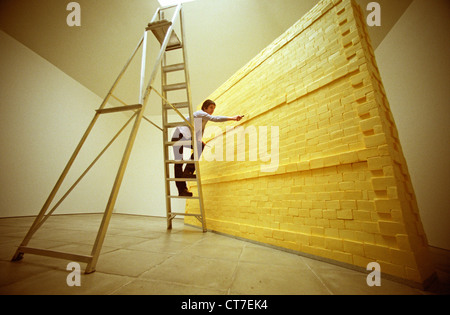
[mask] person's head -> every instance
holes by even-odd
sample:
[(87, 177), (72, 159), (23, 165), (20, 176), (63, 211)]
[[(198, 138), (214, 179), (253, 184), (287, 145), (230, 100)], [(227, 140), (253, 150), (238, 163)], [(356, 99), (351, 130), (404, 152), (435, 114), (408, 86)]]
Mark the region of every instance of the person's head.
[(212, 115), (216, 107), (216, 105), (214, 101), (208, 99), (208, 100), (205, 101), (202, 106), (202, 110), (210, 115)]

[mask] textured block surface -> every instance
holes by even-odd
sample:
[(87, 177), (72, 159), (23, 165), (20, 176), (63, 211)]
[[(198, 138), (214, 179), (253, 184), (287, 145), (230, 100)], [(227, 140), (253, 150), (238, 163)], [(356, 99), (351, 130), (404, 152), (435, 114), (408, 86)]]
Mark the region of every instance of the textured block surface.
[[(239, 124), (247, 131), (253, 125), (261, 137), (261, 126), (267, 126), (266, 149), (271, 149), (271, 126), (279, 126), (279, 143), (278, 167), (272, 172), (263, 172), (260, 165), (268, 165), (268, 161), (250, 159), (250, 139), (246, 138), (246, 154), (244, 160), (234, 151), (234, 160), (204, 161), (200, 163), (208, 229), (364, 268), (372, 261), (380, 263), (383, 273), (422, 284), (435, 273), (428, 256), (428, 248), (408, 170), (399, 141), (398, 135), (380, 77), (362, 13), (357, 4), (350, 0), (322, 0), (313, 9), (214, 92), (210, 97), (218, 104), (215, 114), (220, 115), (246, 114), (246, 119)], [(217, 136), (209, 141), (209, 146), (226, 148), (226, 136)], [(188, 213), (199, 213), (198, 202), (188, 202), (186, 208)], [(187, 224), (198, 225), (195, 219), (186, 218)], [(226, 128), (237, 124), (227, 123), (221, 127), (224, 133)], [(263, 141), (258, 141), (260, 152)]]

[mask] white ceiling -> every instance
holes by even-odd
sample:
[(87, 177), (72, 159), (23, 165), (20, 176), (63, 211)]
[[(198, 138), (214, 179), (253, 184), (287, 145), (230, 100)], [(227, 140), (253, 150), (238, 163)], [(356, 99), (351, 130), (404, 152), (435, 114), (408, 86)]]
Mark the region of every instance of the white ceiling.
[[(0, 0), (0, 28), (4, 31), (98, 95), (103, 99), (141, 37), (145, 27), (150, 20), (159, 4), (157, 0), (77, 0), (81, 7), (81, 27), (69, 27), (66, 23), (68, 0)], [(184, 4), (185, 24), (187, 35), (187, 47), (194, 107), (199, 104), (232, 75), (317, 4), (317, 0), (198, 0)], [(375, 49), (379, 45), (413, 0), (379, 0), (382, 10), (382, 26), (368, 28)], [(138, 100), (140, 54), (131, 68), (115, 94), (129, 104), (136, 104)], [(160, 103), (149, 106), (148, 114), (158, 114), (160, 110)], [(157, 53), (158, 46), (155, 40), (151, 45), (151, 57)], [(370, 0), (356, 0), (364, 10)], [(92, 104), (95, 109), (100, 104)]]

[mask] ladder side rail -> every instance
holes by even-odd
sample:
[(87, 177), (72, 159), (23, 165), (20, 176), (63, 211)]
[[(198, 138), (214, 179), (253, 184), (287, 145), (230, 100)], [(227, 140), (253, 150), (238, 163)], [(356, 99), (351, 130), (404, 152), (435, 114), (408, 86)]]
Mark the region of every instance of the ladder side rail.
[(112, 214), (118, 195), (132, 150), (140, 124), (142, 120), (143, 114), (145, 107), (138, 111), (133, 128), (130, 134), (129, 139), (120, 164), (114, 183), (103, 217), (95, 242), (91, 253), (92, 259), (87, 266), (85, 272), (87, 274), (94, 272), (106, 234)]
[[(194, 126), (192, 134), (194, 157), (196, 173), (197, 184), (197, 188), (199, 199), (200, 212), (202, 217), (202, 226), (203, 232), (207, 232), (206, 221), (203, 199), (203, 195), (200, 170), (199, 163), (200, 158), (198, 148), (199, 143), (197, 138), (197, 134)], [(187, 87), (187, 94), (189, 105), (189, 113), (191, 118), (191, 122), (195, 125), (193, 114), (193, 109), (191, 91), (189, 71), (187, 52), (186, 45), (186, 37), (184, 25), (184, 17), (183, 10), (181, 10), (180, 15), (180, 19), (181, 33), (183, 49), (183, 60), (185, 67), (185, 75)], [(199, 140), (202, 141), (202, 139)]]
[[(168, 180), (164, 180), (165, 194), (165, 198), (164, 198), (166, 206), (167, 229), (172, 229), (171, 219), (169, 221), (169, 214), (172, 210), (172, 206), (171, 201), (166, 198), (166, 196), (170, 195), (170, 188), (171, 184)], [(163, 143), (169, 141), (169, 136), (168, 129), (166, 126), (168, 122), (168, 114), (165, 108), (165, 101), (162, 97), (161, 101), (162, 105), (162, 114), (163, 136)], [(167, 74), (162, 70), (167, 63), (166, 53), (164, 53), (161, 64), (161, 88), (167, 84)], [(164, 179), (170, 177), (170, 166), (164, 162)], [(164, 161), (169, 159), (170, 152), (168, 147), (163, 145), (164, 157)], [(164, 19), (164, 12), (160, 11), (160, 20)], [(167, 94), (162, 88), (163, 97), (167, 98)]]
[[(193, 113), (193, 109), (191, 93), (190, 82), (189, 70), (186, 49), (186, 37), (184, 32), (183, 21), (183, 10), (181, 10), (180, 15), (180, 22), (182, 42), (183, 47), (182, 49), (185, 77), (187, 97), (189, 107), (188, 107), (190, 119), (191, 134), (193, 142), (194, 157), (194, 161), (198, 161), (199, 157), (197, 147), (197, 135), (195, 129), (195, 123)], [(173, 107), (173, 105), (169, 104), (170, 105)]]
[(144, 32), (143, 48), (141, 64), (140, 86), (140, 91), (139, 89), (140, 94), (139, 99), (139, 103), (141, 104), (143, 103), (144, 85), (145, 78), (146, 66), (147, 48), (148, 32)]

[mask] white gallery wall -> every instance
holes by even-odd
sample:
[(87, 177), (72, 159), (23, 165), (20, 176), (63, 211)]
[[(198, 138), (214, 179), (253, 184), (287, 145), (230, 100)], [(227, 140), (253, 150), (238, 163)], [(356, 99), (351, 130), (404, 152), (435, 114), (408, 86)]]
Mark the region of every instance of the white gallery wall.
[[(1, 152), (0, 159), (1, 174), (0, 179), (0, 217), (26, 216), (37, 215), (57, 181), (61, 173), (102, 101), (102, 99), (5, 33), (0, 31), (0, 110), (0, 122), (1, 126), (0, 141)], [(86, 177), (61, 206), (57, 213), (103, 212), (115, 175), (112, 171), (120, 160), (120, 147), (126, 144), (122, 135)], [(61, 197), (89, 165), (126, 121), (126, 117), (115, 115), (101, 117), (73, 167), (55, 202)]]
[(423, 224), (430, 244), (437, 247), (450, 249), (450, 235), (448, 227), (450, 220), (450, 211), (448, 197), (450, 182), (449, 158), (450, 154), (450, 134), (448, 127), (450, 116), (450, 91), (448, 87), (450, 68), (450, 43), (447, 32), (450, 28), (450, 2), (446, 0), (414, 0), (410, 6), (377, 49), (375, 53), (383, 82), (393, 115), (399, 131), (399, 136), (411, 176), (417, 199)]

